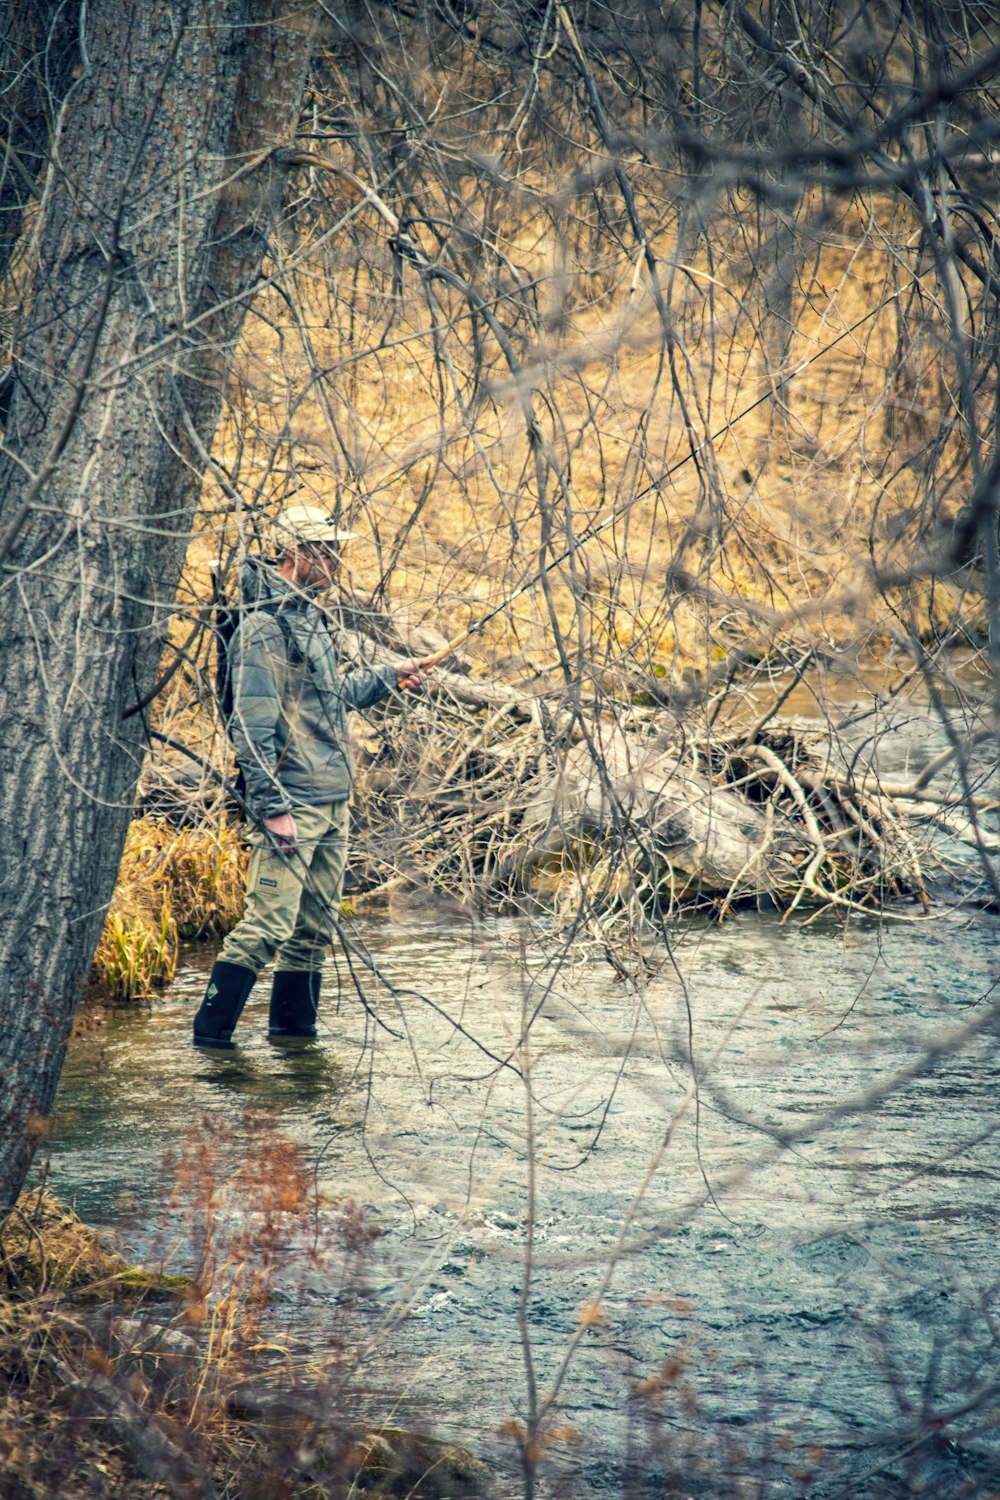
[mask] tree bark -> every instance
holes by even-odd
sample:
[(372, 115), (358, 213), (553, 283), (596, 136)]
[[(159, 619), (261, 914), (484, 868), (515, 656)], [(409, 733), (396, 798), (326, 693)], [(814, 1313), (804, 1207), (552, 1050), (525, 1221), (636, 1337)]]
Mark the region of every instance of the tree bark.
[(48, 0), (8, 0), (0, 12), (0, 224), (0, 276), (6, 274), (19, 239), (25, 208), (39, 190), (38, 180), (49, 158), (49, 148), (58, 113), (79, 60), (78, 39), (79, 7)]
[(0, 678), (8, 687), (0, 728), (0, 1003), (0, 1206), (15, 1200), (53, 1100), (67, 1035), (112, 891), (145, 748), (143, 714), (121, 717), (154, 683), (204, 465), (220, 413), (224, 382), (283, 186), (282, 149), (294, 136), (309, 56), (312, 3), (283, 5), (274, 0), (92, 1), (86, 12), (82, 71), (72, 88), (47, 170), (31, 298), (16, 339), (18, 371), (0, 463)]

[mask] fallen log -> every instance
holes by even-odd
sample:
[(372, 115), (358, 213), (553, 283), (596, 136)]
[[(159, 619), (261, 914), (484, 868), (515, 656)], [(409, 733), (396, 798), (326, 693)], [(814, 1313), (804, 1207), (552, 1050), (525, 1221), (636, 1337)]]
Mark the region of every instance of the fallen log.
[(179, 1500), (211, 1500), (219, 1493), (210, 1473), (206, 1456), (194, 1435), (175, 1426), (170, 1434), (158, 1418), (138, 1404), (129, 1393), (100, 1371), (92, 1370), (82, 1376), (52, 1353), (42, 1353), (41, 1361), (61, 1383), (61, 1394), (77, 1415), (103, 1429), (112, 1442), (120, 1446), (137, 1475), (168, 1487), (168, 1492)]
[(685, 764), (677, 753), (646, 737), (626, 734), (619, 725), (595, 724), (589, 738), (566, 751), (554, 775), (537, 782), (521, 816), (522, 868), (570, 850), (583, 841), (612, 838), (642, 855), (648, 881), (669, 880), (675, 896), (699, 894), (734, 899), (768, 893), (776, 896), (795, 881), (796, 863), (808, 850), (808, 842), (726, 786)]

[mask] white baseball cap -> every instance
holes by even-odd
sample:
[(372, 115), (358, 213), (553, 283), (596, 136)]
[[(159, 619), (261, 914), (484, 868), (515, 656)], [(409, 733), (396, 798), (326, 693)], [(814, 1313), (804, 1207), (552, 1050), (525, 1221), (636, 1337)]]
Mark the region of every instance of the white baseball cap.
[(352, 539), (355, 533), (337, 526), (332, 518), (322, 506), (309, 503), (295, 503), (284, 508), (275, 520), (275, 533), (280, 545), (287, 547), (297, 542), (312, 542), (343, 543)]

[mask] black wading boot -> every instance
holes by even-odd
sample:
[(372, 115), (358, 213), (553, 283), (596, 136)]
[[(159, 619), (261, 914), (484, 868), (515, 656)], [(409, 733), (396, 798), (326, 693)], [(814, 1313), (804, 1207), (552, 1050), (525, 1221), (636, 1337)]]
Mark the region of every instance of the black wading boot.
[(213, 967), (204, 999), (194, 1018), (193, 1027), (193, 1043), (197, 1046), (228, 1050), (234, 1047), (231, 1037), (256, 978), (256, 974), (245, 967), (218, 959)]
[(316, 971), (276, 971), (273, 978), (269, 1016), (269, 1037), (274, 1038), (291, 1037), (316, 1038), (316, 1023), (320, 994), (321, 974)]

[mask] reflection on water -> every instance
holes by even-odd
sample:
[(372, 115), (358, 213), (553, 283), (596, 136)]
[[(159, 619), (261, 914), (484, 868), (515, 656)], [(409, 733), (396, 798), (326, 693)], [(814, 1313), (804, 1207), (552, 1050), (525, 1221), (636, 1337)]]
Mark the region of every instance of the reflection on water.
[[(330, 967), (318, 1045), (280, 1050), (266, 1041), (267, 982), (260, 983), (242, 1019), (238, 1054), (197, 1053), (187, 1039), (212, 955), (197, 952), (153, 1009), (110, 1014), (105, 1034), (75, 1039), (64, 1074), (52, 1177), (95, 1222), (121, 1222), (134, 1250), (170, 1254), (177, 1270), (189, 1252), (161, 1165), (202, 1120), (242, 1130), (249, 1111), (268, 1110), (309, 1155), (325, 1198), (354, 1196), (383, 1231), (368, 1330), (375, 1338), (364, 1376), (370, 1415), (419, 1416), (506, 1462), (498, 1424), (526, 1409), (524, 1362), (517, 1326), (527, 1228), (528, 1144), (537, 1165), (534, 1263), (525, 1307), (540, 1391), (550, 1388), (586, 1307), (599, 1303), (559, 1390), (563, 1419), (579, 1431), (578, 1443), (556, 1445), (550, 1470), (575, 1496), (621, 1493), (630, 1453), (640, 1473), (668, 1472), (664, 1454), (694, 1452), (710, 1466), (757, 1475), (764, 1495), (802, 1494), (807, 1449), (823, 1448), (825, 1475), (858, 1475), (913, 1438), (922, 1414), (966, 1403), (995, 1367), (998, 1280), (995, 1027), (972, 1037), (871, 1107), (859, 1107), (936, 1040), (984, 1014), (997, 976), (997, 922), (946, 914), (907, 926), (791, 924), (747, 913), (721, 926), (689, 922), (677, 932), (675, 956), (639, 995), (626, 993), (601, 966), (550, 964), (537, 946), (525, 978), (514, 924), (472, 930), (447, 923), (358, 921), (353, 930), (400, 992), (364, 980), (369, 1012)], [(949, 1494), (1000, 1471), (991, 1429), (977, 1410), (958, 1424), (962, 1442), (928, 1458), (934, 1493)], [(320, 1340), (337, 1298), (320, 1273), (274, 1306), (297, 1334)], [(899, 1495), (884, 1478), (852, 1493)], [(657, 1395), (639, 1403), (635, 1383), (651, 1380)], [(423, 996), (465, 1029), (461, 1035)]]

